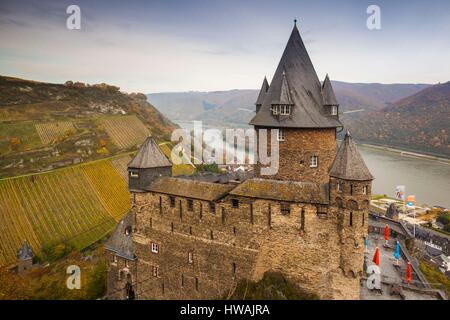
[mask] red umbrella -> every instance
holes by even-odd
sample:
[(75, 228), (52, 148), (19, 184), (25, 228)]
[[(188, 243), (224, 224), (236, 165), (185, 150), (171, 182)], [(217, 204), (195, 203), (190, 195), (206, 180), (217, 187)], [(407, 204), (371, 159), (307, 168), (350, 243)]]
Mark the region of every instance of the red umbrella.
[(380, 263), (379, 253), (379, 250), (377, 246), (375, 252), (373, 259), (373, 261), (378, 267)]
[(384, 234), (385, 240), (388, 241), (389, 239), (389, 229), (388, 224), (386, 224)]
[(410, 262), (408, 262), (407, 269), (406, 277), (407, 283), (410, 283), (412, 278), (412, 275)]

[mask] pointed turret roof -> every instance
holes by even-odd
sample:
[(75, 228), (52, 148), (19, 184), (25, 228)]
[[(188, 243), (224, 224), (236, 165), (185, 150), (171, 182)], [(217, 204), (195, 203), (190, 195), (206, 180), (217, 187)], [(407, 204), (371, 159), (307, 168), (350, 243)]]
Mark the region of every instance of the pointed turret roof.
[[(317, 128), (323, 128), (340, 127), (343, 125), (334, 117), (329, 116), (324, 107), (323, 99), (321, 91), (321, 85), (296, 25), (295, 24), (278, 66), (276, 70), (262, 105), (259, 111), (250, 122), (251, 125), (274, 127)], [(280, 119), (272, 116), (270, 109), (272, 104), (281, 103), (285, 96), (289, 96), (294, 106), (289, 117), (280, 121)]]
[(335, 96), (335, 94), (330, 81), (328, 74), (327, 74), (323, 83), (322, 88), (322, 93), (324, 104), (325, 105), (339, 105)]
[(20, 260), (25, 260), (32, 259), (33, 257), (33, 252), (31, 247), (25, 239), (22, 245), (17, 254), (17, 258)]
[(293, 102), (291, 98), (290, 90), (285, 71), (283, 71), (283, 75), (282, 79), (280, 93), (280, 97), (276, 100), (278, 101), (272, 101), (272, 104), (293, 105)]
[(344, 139), (339, 148), (329, 174), (331, 176), (337, 178), (349, 180), (365, 181), (374, 179), (367, 167), (351, 137), (348, 131)]
[(153, 139), (153, 138), (149, 136), (140, 148), (137, 154), (133, 159), (128, 165), (129, 168), (135, 168), (140, 169), (160, 167), (167, 167), (172, 165), (168, 159), (161, 150), (157, 143)]
[(134, 217), (132, 212), (128, 212), (119, 223), (111, 237), (108, 240), (105, 245), (105, 248), (113, 252), (117, 255), (126, 259), (131, 260), (137, 259), (134, 253), (133, 241), (132, 238), (132, 234), (134, 223)]
[(269, 88), (269, 85), (266, 77), (265, 76), (258, 96), (257, 100), (255, 104), (258, 105), (262, 105), (263, 102)]

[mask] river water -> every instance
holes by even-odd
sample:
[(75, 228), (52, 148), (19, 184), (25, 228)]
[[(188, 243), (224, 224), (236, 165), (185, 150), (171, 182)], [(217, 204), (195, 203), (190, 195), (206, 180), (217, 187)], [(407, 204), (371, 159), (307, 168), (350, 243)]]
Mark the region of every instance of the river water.
[[(418, 204), (439, 205), (450, 209), (450, 164), (441, 162), (434, 160), (411, 157), (402, 155), (396, 152), (359, 145), (358, 149), (370, 171), (375, 178), (373, 185), (372, 194), (384, 194), (391, 196), (395, 196), (395, 187), (398, 185), (405, 185), (406, 189), (406, 195), (415, 195)], [(182, 127), (191, 130), (193, 129), (192, 122), (174, 121)], [(207, 125), (202, 127), (206, 129)]]
[(401, 155), (400, 153), (372, 148), (360, 145), (358, 148), (372, 174), (376, 178), (373, 182), (373, 189), (372, 193), (394, 196), (396, 185), (405, 185), (407, 195), (415, 195), (418, 204), (439, 205), (445, 207), (450, 208), (450, 164), (433, 160), (410, 157)]

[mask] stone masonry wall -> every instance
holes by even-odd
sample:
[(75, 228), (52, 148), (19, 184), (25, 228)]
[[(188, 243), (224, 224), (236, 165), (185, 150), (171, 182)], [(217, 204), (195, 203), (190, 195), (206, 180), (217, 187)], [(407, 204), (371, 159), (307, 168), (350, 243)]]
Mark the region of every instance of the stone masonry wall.
[[(261, 164), (255, 164), (255, 177), (280, 180), (287, 180), (320, 183), (328, 183), (329, 179), (328, 173), (334, 160), (336, 153), (336, 131), (334, 128), (324, 129), (292, 129), (284, 128), (285, 140), (279, 142), (279, 169), (277, 175), (269, 176), (260, 174)], [(310, 157), (314, 155), (318, 156), (318, 166), (314, 168), (310, 167)], [(268, 134), (268, 148), (270, 151), (270, 134)]]
[[(341, 261), (347, 249), (342, 250), (338, 228), (339, 212), (338, 208), (320, 207), (318, 214), (317, 206), (310, 204), (292, 203), (282, 204), (278, 202), (260, 199), (239, 198), (228, 196), (215, 204), (215, 213), (211, 212), (207, 201), (193, 199), (193, 211), (188, 211), (188, 199), (176, 197), (174, 209), (170, 204), (170, 197), (164, 194), (146, 193), (137, 193), (135, 198), (136, 226), (133, 235), (135, 252), (138, 258), (136, 274), (136, 291), (138, 299), (214, 299), (228, 296), (240, 278), (259, 280), (267, 270), (280, 271), (304, 289), (317, 293), (321, 298), (330, 299), (352, 298), (356, 300), (359, 296), (359, 274), (349, 278), (341, 269)], [(151, 243), (158, 243), (158, 253), (151, 253)], [(239, 203), (238, 208), (233, 208), (231, 199), (237, 199)], [(289, 213), (280, 209), (290, 207)]]

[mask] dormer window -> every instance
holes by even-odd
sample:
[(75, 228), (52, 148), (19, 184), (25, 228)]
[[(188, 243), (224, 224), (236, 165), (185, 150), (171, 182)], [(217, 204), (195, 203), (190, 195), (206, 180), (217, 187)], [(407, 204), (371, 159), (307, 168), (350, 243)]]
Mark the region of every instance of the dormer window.
[(277, 139), (279, 141), (284, 141), (285, 139), (285, 134), (284, 130), (280, 128), (279, 130), (278, 128), (278, 132)]
[(336, 106), (331, 106), (331, 115), (337, 115), (338, 113), (338, 107)]
[(272, 105), (271, 108), (272, 115), (290, 115), (291, 113), (291, 105)]
[(273, 115), (278, 115), (279, 107), (278, 105), (272, 105), (271, 107), (271, 111)]
[(280, 115), (290, 115), (291, 111), (291, 106), (289, 105), (281, 105), (280, 108)]

